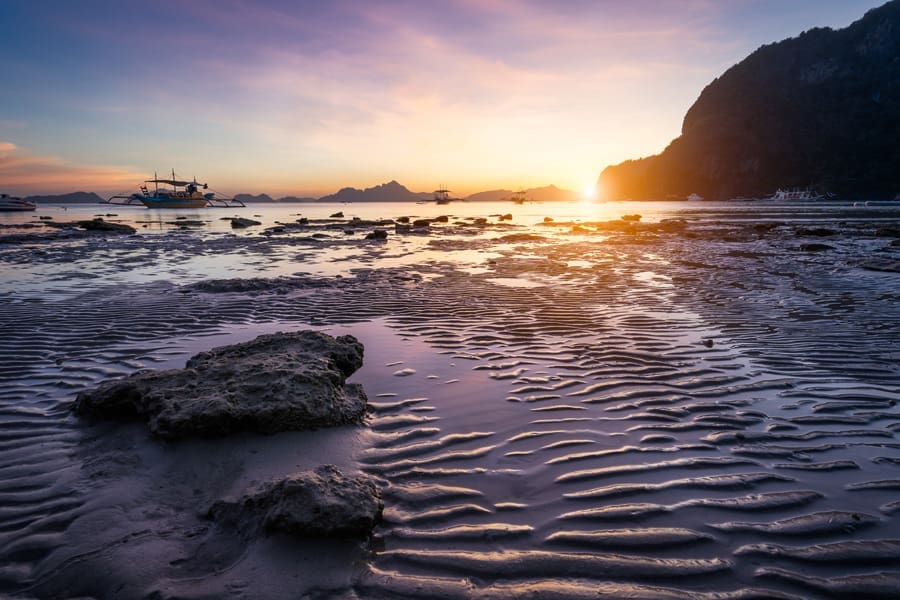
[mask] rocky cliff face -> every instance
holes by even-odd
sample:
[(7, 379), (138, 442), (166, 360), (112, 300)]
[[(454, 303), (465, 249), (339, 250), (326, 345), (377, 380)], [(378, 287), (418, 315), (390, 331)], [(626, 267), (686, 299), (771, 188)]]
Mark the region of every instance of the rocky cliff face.
[(606, 167), (599, 178), (600, 187), (609, 199), (660, 199), (697, 193), (711, 199), (726, 199), (736, 196), (764, 197), (784, 187), (812, 187), (848, 198), (893, 198), (900, 190), (900, 0), (894, 0), (868, 13), (844, 30), (813, 29), (794, 38), (763, 46), (708, 85), (685, 116), (681, 134), (661, 154)]

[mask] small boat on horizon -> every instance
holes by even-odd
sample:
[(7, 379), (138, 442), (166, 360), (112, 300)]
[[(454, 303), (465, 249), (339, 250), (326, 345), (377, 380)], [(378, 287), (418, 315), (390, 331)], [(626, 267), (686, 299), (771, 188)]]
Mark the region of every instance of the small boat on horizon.
[(524, 204), (527, 198), (527, 194), (524, 190), (520, 190), (513, 193), (510, 199), (515, 204), (519, 205)]
[(0, 211), (29, 211), (36, 210), (37, 206), (36, 203), (30, 201), (22, 198), (13, 196), (4, 193), (0, 195)]
[[(140, 193), (135, 193), (127, 196), (121, 195), (112, 196), (105, 202), (109, 204), (128, 205), (138, 202), (149, 208), (174, 208), (178, 209), (189, 208), (222, 207), (245, 207), (244, 202), (230, 198), (217, 198), (213, 192), (204, 193), (199, 190), (208, 190), (208, 183), (199, 184), (195, 177), (192, 181), (178, 180), (173, 169), (171, 179), (160, 179), (155, 173), (153, 179), (144, 181), (140, 188)], [(160, 184), (171, 186), (171, 189), (161, 189)], [(150, 190), (147, 184), (153, 184), (154, 188)]]
[(826, 195), (814, 192), (808, 188), (803, 189), (797, 188), (790, 190), (783, 190), (779, 188), (768, 200), (781, 201), (816, 201), (825, 199)]

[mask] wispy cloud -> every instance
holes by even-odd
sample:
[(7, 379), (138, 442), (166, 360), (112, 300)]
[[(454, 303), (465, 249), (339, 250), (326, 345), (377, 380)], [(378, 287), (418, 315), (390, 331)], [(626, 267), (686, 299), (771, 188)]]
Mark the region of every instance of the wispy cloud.
[(24, 195), (60, 192), (70, 192), (75, 189), (105, 193), (111, 193), (132, 188), (145, 176), (128, 168), (115, 166), (77, 164), (60, 158), (49, 156), (41, 156), (29, 153), (12, 142), (0, 140), (0, 179), (5, 187), (4, 192)]

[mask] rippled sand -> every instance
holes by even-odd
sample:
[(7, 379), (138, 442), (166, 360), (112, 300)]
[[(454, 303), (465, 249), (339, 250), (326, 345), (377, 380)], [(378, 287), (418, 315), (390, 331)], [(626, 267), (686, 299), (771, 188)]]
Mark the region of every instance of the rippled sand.
[[(463, 217), (381, 243), (346, 234), (340, 222), (268, 235), (171, 227), (131, 237), (61, 236), (28, 231), (29, 238), (0, 239), (0, 299), (0, 592), (28, 597), (441, 598), (799, 598), (900, 596), (900, 441), (900, 279), (899, 208), (670, 205), (651, 219), (685, 218), (685, 226), (631, 230), (597, 223), (488, 218), (486, 227)], [(73, 418), (68, 407), (79, 390), (138, 369), (181, 366), (192, 353), (269, 332), (310, 327), (355, 335), (365, 344), (365, 365), (354, 377), (371, 397), (368, 427), (190, 442), (159, 442), (138, 424), (90, 423)], [(200, 516), (212, 501), (255, 481), (326, 462), (371, 473), (385, 489), (385, 518), (370, 544), (280, 538), (246, 540), (219, 530)]]

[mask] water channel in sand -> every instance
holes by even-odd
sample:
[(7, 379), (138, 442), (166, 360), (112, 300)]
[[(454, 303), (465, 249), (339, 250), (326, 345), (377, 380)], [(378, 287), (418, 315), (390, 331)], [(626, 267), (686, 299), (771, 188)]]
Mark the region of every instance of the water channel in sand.
[[(263, 225), (234, 233), (226, 220), (235, 209), (163, 212), (124, 207), (41, 208), (37, 213), (61, 221), (101, 214), (138, 227), (136, 236), (69, 236), (37, 227), (36, 215), (1, 218), (0, 253), (0, 331), (0, 592), (39, 597), (455, 597), (623, 597), (819, 597), (866, 592), (892, 598), (900, 589), (900, 531), (894, 515), (900, 504), (900, 411), (900, 274), (896, 272), (900, 207), (855, 207), (846, 203), (787, 205), (752, 203), (471, 204), (445, 206), (397, 204), (251, 206), (237, 213)], [(365, 386), (372, 410), (366, 427), (193, 442), (160, 442), (138, 425), (84, 423), (67, 412), (77, 391), (138, 369), (178, 367), (193, 353), (274, 331), (310, 328), (357, 336), (365, 345), (365, 366), (351, 378)], [(369, 545), (270, 538), (246, 541), (217, 530), (199, 516), (209, 502), (248, 483), (326, 462), (370, 473), (384, 489), (385, 519)], [(452, 215), (426, 233), (390, 234), (386, 242), (369, 241), (326, 218), (339, 210), (362, 219)], [(685, 218), (684, 227), (634, 232), (591, 225), (635, 212), (646, 222)], [(313, 228), (265, 234), (264, 230), (303, 215)]]

